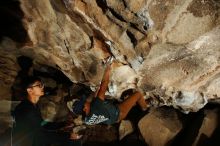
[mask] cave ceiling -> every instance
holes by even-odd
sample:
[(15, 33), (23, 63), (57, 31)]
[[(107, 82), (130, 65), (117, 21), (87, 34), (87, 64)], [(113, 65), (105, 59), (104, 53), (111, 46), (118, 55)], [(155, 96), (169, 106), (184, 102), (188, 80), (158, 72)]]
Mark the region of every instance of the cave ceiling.
[(123, 91), (132, 88), (142, 91), (147, 98), (152, 97), (159, 98), (161, 105), (172, 106), (185, 112), (193, 111), (197, 111), (210, 101), (218, 102), (220, 94), (220, 1), (216, 0), (105, 0), (12, 0), (5, 2), (1, 2), (1, 18), (0, 69), (0, 84), (6, 88), (10, 87), (13, 82), (19, 68), (16, 62), (16, 57), (23, 55), (33, 59), (35, 67), (39, 69), (41, 65), (49, 66), (57, 69), (61, 71), (74, 83), (81, 83), (89, 86), (94, 90), (99, 86), (105, 66), (102, 61), (110, 56), (114, 57), (116, 61), (112, 68), (108, 94), (117, 99), (118, 99)]

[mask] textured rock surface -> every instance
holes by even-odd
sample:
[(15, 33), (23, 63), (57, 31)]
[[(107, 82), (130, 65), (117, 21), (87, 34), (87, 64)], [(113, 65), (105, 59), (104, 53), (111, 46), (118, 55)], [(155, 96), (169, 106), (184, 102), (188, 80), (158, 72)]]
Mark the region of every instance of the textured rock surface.
[(134, 129), (131, 122), (128, 120), (123, 120), (120, 122), (119, 131), (119, 140), (121, 140), (126, 136), (129, 134), (132, 134), (130, 133), (134, 132)]
[(0, 103), (0, 125), (1, 131), (0, 129), (0, 134), (4, 133), (9, 127), (12, 127), (12, 118), (10, 113), (12, 112), (10, 112), (11, 108), (11, 102), (6, 100), (1, 100)]
[(92, 143), (97, 145), (97, 143), (106, 143), (111, 142), (117, 140), (117, 131), (115, 127), (110, 125), (93, 125), (95, 126), (91, 126), (87, 127), (86, 131), (85, 132), (85, 136), (83, 137), (87, 142)]
[(143, 66), (139, 73), (142, 78), (139, 82), (139, 86), (143, 89), (148, 92), (148, 96), (152, 94), (161, 98), (165, 104), (172, 105), (175, 107), (179, 107), (187, 111), (197, 111), (204, 106), (207, 102), (207, 100), (211, 100), (213, 98), (218, 98), (220, 93), (219, 84), (219, 64), (220, 46), (219, 42), (220, 38), (219, 35), (220, 31), (219, 27), (218, 27), (207, 33), (185, 46), (175, 46), (168, 44), (160, 44), (154, 45), (142, 65)]
[[(18, 1), (9, 0), (0, 3), (0, 15), (2, 19), (0, 27), (0, 87), (0, 116), (1, 134), (11, 125), (11, 121), (10, 112), (11, 102), (8, 101), (11, 97), (10, 89), (20, 68), (16, 61), (16, 57), (23, 55), (33, 58), (33, 66), (36, 70), (50, 73), (51, 68), (62, 71), (73, 83), (81, 83), (90, 86), (93, 91), (99, 86), (105, 66), (102, 60), (112, 55), (115, 57), (116, 61), (112, 69), (108, 93), (107, 94), (118, 99), (123, 92), (129, 88), (134, 88), (143, 92), (147, 98), (157, 98), (161, 105), (171, 106), (180, 110), (185, 113), (198, 111), (202, 108), (209, 102), (213, 102), (220, 103), (220, 6), (220, 0), (214, 0), (102, 0), (16, 0)], [(139, 128), (146, 142), (150, 145), (163, 145), (173, 138), (180, 130), (182, 125), (180, 123), (175, 112), (168, 109), (161, 110), (153, 110), (139, 122)], [(109, 142), (117, 139), (117, 130), (113, 127), (98, 126), (96, 127), (91, 127), (87, 132), (85, 139), (90, 142), (94, 142), (94, 138), (103, 142)], [(62, 119), (67, 111), (58, 104), (60, 95), (52, 98), (52, 101), (45, 101), (44, 117), (52, 121), (55, 119)], [(209, 124), (209, 116), (217, 118), (215, 114), (208, 114), (200, 130), (200, 134), (205, 129), (213, 129), (205, 132), (208, 137), (215, 127)], [(45, 77), (47, 87), (56, 87), (57, 83), (48, 81)], [(81, 119), (75, 119), (74, 123), (77, 125), (82, 125)], [(61, 107), (60, 114), (55, 110)], [(160, 134), (162, 130), (163, 135)]]
[[(197, 111), (203, 107), (209, 100), (220, 98), (220, 78), (219, 74), (220, 56), (220, 45), (219, 41), (220, 37), (220, 30), (219, 26), (220, 22), (220, 4), (218, 0), (209, 1), (207, 0), (188, 0), (184, 1), (178, 0), (139, 0), (135, 1), (129, 0), (108, 0), (104, 1), (86, 0), (21, 0), (18, 6), (20, 10), (19, 13), (12, 13), (12, 18), (20, 20), (22, 29), (26, 31), (26, 35), (18, 35), (20, 39), (15, 39), (12, 34), (17, 32), (11, 32), (10, 35), (1, 35), (2, 40), (0, 46), (0, 72), (1, 84), (7, 87), (4, 92), (9, 92), (8, 88), (12, 84), (18, 68), (15, 60), (16, 56), (25, 55), (34, 59), (34, 67), (39, 70), (42, 65), (50, 66), (62, 71), (72, 82), (81, 83), (88, 85), (93, 89), (97, 88), (100, 82), (104, 68), (102, 60), (111, 55), (115, 57), (119, 65), (113, 69), (113, 75), (111, 79), (109, 94), (115, 98), (119, 98), (122, 92), (127, 88), (136, 88), (144, 92), (147, 97), (153, 96), (160, 97), (160, 103), (180, 109), (185, 112), (193, 111)], [(11, 8), (7, 7), (7, 9), (1, 9), (5, 14)], [(11, 95), (5, 94), (2, 98), (7, 99)]]
[(151, 110), (149, 114), (148, 114), (139, 121), (138, 126), (141, 133), (144, 138), (146, 143), (147, 143), (151, 146), (159, 146), (168, 145), (168, 142), (178, 134), (182, 128), (182, 125), (179, 119), (176, 111), (172, 109), (162, 108), (157, 108), (159, 109), (154, 110), (156, 109)]
[(204, 118), (201, 126), (197, 137), (194, 142), (193, 145), (199, 145), (204, 144), (205, 141), (212, 136), (215, 130), (218, 126), (218, 121), (219, 123), (218, 119), (219, 119), (218, 113), (219, 115), (219, 109), (214, 109), (212, 110), (205, 110), (205, 116)]

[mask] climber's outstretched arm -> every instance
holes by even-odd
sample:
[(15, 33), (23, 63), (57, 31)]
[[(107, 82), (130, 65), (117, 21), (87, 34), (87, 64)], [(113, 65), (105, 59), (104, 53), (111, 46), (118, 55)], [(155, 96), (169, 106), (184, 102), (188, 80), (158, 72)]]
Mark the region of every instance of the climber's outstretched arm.
[(97, 96), (98, 97), (102, 100), (105, 100), (105, 93), (108, 87), (110, 74), (111, 66), (109, 63), (106, 67), (103, 77), (101, 83), (100, 87), (98, 91)]

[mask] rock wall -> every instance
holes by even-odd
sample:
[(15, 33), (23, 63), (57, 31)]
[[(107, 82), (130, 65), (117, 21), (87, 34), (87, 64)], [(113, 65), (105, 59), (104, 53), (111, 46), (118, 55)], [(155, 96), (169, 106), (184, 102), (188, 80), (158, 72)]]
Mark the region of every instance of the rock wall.
[[(220, 20), (219, 16), (220, 12), (220, 2), (217, 0), (188, 0), (184, 1), (178, 0), (137, 0), (135, 1), (129, 0), (24, 0), (19, 0), (19, 9), (22, 11), (22, 15), (14, 13), (13, 16), (19, 16), (22, 25), (27, 35), (23, 35), (22, 41), (15, 39), (9, 35), (2, 35), (2, 40), (0, 46), (1, 55), (0, 60), (0, 76), (2, 85), (11, 85), (18, 69), (14, 58), (23, 55), (28, 56), (34, 59), (34, 65), (36, 69), (43, 64), (61, 70), (73, 83), (82, 83), (90, 86), (93, 90), (98, 87), (104, 70), (103, 60), (111, 55), (115, 57), (118, 63), (112, 70), (111, 82), (109, 86), (110, 89), (108, 94), (118, 99), (122, 92), (129, 88), (135, 88), (142, 91), (147, 98), (152, 97), (159, 98), (161, 105), (165, 105), (172, 106), (186, 112), (197, 111), (203, 107), (208, 101), (220, 98), (220, 25)], [(10, 34), (12, 35), (15, 31), (12, 30)]]

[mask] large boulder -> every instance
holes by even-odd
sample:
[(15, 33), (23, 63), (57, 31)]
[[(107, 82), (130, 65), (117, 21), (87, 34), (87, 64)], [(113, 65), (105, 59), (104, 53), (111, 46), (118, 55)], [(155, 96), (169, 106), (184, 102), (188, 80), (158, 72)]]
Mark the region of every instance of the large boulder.
[(204, 118), (202, 124), (200, 128), (197, 136), (193, 144), (194, 146), (199, 145), (205, 144), (203, 143), (207, 141), (207, 140), (213, 136), (214, 132), (218, 127), (219, 123), (219, 109), (217, 108), (213, 109), (206, 109), (204, 112)]
[(177, 112), (173, 109), (169, 108), (162, 108), (153, 109), (139, 121), (138, 126), (141, 133), (146, 143), (150, 145), (148, 146), (163, 146), (169, 144), (170, 144), (171, 140), (179, 133), (182, 128), (182, 124), (178, 116)]

